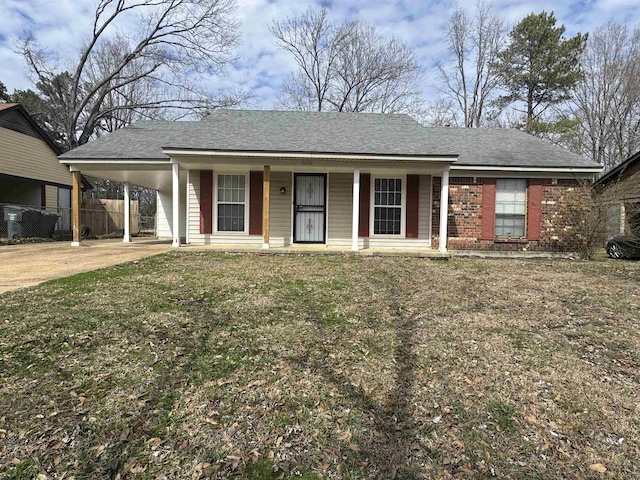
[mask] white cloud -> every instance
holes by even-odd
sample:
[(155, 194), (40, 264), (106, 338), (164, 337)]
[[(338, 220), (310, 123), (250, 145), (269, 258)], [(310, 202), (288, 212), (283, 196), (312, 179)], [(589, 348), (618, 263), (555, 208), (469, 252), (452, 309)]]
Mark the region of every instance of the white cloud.
[[(78, 48), (90, 33), (96, 0), (0, 0), (2, 4), (3, 20), (0, 24), (0, 78), (10, 90), (31, 87), (21, 56), (13, 52), (14, 38), (26, 30), (32, 30), (42, 45), (57, 53), (63, 62), (68, 62), (77, 55)], [(242, 45), (238, 49), (240, 60), (228, 70), (226, 77), (210, 79), (207, 84), (212, 90), (233, 86), (240, 86), (252, 92), (262, 108), (273, 108), (282, 81), (295, 65), (288, 55), (275, 47), (268, 27), (273, 20), (294, 16), (307, 8), (319, 5), (311, 0), (239, 0), (237, 15), (241, 22)], [(435, 94), (432, 86), (436, 81), (435, 63), (446, 55), (446, 46), (443, 39), (443, 30), (453, 2), (412, 0), (396, 1), (341, 0), (329, 2), (330, 16), (337, 21), (357, 19), (375, 25), (384, 36), (396, 36), (414, 47), (425, 72), (424, 91), (427, 98)], [(511, 26), (532, 11), (554, 11), (560, 23), (565, 23), (568, 35), (590, 31), (609, 20), (622, 22), (640, 18), (640, 0), (538, 0), (534, 5), (528, 0), (494, 0), (495, 9)], [(119, 27), (125, 31), (132, 24)]]

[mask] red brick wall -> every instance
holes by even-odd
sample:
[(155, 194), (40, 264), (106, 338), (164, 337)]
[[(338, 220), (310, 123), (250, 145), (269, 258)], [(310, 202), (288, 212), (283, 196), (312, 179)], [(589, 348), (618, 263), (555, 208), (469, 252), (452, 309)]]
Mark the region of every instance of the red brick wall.
[[(568, 248), (559, 243), (555, 235), (558, 211), (565, 203), (565, 194), (567, 190), (578, 185), (577, 181), (559, 179), (557, 185), (552, 185), (552, 179), (543, 179), (541, 235), (539, 240), (532, 241), (526, 240), (511, 242), (505, 242), (489, 240), (481, 240), (482, 218), (482, 178), (478, 177), (474, 183), (474, 178), (453, 177), (450, 182), (449, 191), (448, 235), (447, 248), (451, 250), (534, 251), (558, 251)], [(433, 249), (438, 247), (441, 177), (433, 177), (432, 243)]]

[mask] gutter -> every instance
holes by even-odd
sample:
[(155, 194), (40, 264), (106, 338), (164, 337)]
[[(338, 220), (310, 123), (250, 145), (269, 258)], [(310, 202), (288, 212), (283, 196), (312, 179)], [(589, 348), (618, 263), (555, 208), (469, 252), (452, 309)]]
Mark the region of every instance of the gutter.
[(598, 173), (603, 169), (600, 167), (525, 167), (511, 166), (513, 167), (505, 166), (480, 166), (458, 165), (451, 165), (451, 170), (470, 171), (506, 171), (529, 172), (543, 172), (572, 173), (591, 173), (593, 174)]

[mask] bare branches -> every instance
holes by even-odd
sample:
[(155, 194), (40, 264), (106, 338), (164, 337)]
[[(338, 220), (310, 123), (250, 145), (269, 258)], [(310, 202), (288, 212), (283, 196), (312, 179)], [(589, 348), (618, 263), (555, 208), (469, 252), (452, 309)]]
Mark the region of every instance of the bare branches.
[(506, 30), (504, 23), (493, 11), (492, 3), (481, 1), (477, 3), (475, 15), (472, 19), (460, 5), (456, 5), (446, 27), (446, 34), (451, 61), (446, 64), (438, 64), (441, 82), (441, 90), (445, 96), (454, 101), (462, 114), (465, 127), (479, 127), (486, 118), (486, 110), (499, 83), (499, 78), (495, 63), (499, 52), (504, 45)]
[[(38, 88), (50, 98), (53, 108), (60, 113), (58, 127), (64, 134), (68, 148), (84, 143), (98, 131), (110, 129), (141, 116), (157, 115), (158, 109), (176, 108), (196, 110), (211, 107), (217, 100), (197, 84), (197, 74), (221, 74), (226, 65), (235, 59), (233, 51), (238, 42), (237, 21), (233, 16), (235, 0), (100, 0), (96, 8), (91, 36), (80, 50), (78, 59), (67, 73), (51, 66), (46, 54), (36, 43), (33, 37), (24, 37), (19, 49), (38, 81)], [(130, 22), (137, 21), (137, 28), (126, 34), (113, 34), (114, 28), (121, 22)], [(229, 104), (229, 97), (220, 103)], [(148, 108), (156, 113), (145, 112)]]
[(335, 66), (341, 48), (345, 33), (344, 27), (337, 27), (329, 22), (327, 8), (323, 7), (319, 12), (314, 12), (311, 8), (299, 17), (273, 23), (270, 27), (270, 31), (275, 36), (277, 46), (289, 52), (293, 57), (299, 68), (299, 72), (290, 76), (284, 86), (282, 99), (283, 105), (299, 106), (304, 110), (313, 109), (319, 111), (323, 110), (325, 99), (336, 73)]
[(585, 74), (583, 79), (576, 87), (569, 107), (571, 115), (580, 121), (578, 131), (578, 143), (581, 152), (604, 166), (606, 172), (635, 152), (640, 148), (640, 28), (630, 29), (626, 26), (609, 22), (596, 30), (589, 38), (586, 49), (581, 59), (581, 64)]
[(421, 72), (414, 53), (407, 45), (396, 39), (386, 40), (376, 32), (375, 28), (356, 22), (346, 22), (337, 26), (328, 20), (326, 7), (317, 12), (310, 9), (299, 17), (279, 22), (274, 22), (270, 29), (276, 40), (276, 45), (290, 53), (298, 66), (298, 70), (290, 75), (284, 83), (280, 99), (282, 107), (300, 110), (370, 112), (409, 112), (421, 103), (418, 92), (418, 84), (421, 78)]
[(437, 127), (460, 127), (457, 112), (457, 106), (451, 98), (438, 98), (436, 101), (429, 103), (419, 114), (414, 116), (418, 122), (426, 126)]

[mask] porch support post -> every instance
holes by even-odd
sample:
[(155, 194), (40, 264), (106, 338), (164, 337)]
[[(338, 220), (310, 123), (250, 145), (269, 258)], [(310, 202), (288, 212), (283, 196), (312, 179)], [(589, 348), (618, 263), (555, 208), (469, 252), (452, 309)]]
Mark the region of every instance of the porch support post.
[(81, 202), (82, 198), (81, 183), (81, 171), (72, 171), (72, 203), (71, 207), (72, 213), (72, 239), (71, 246), (81, 246)]
[(185, 224), (185, 243), (188, 244), (190, 243), (189, 232), (189, 223), (190, 201), (190, 170), (187, 170), (186, 175), (187, 175), (186, 182), (186, 207), (185, 220), (184, 218)]
[(124, 183), (124, 231), (123, 242), (128, 243), (132, 241), (131, 235), (131, 231), (130, 204), (130, 183)]
[(264, 166), (263, 179), (263, 220), (262, 224), (263, 228), (263, 249), (268, 249), (269, 247), (270, 223), (269, 225), (270, 209), (270, 166)]
[(353, 196), (352, 227), (352, 244), (351, 251), (358, 251), (359, 216), (359, 212), (360, 208), (359, 202), (360, 196), (360, 171), (357, 167), (355, 170), (354, 168), (353, 187)]
[(172, 163), (172, 239), (173, 237), (172, 246), (175, 247), (180, 247), (180, 214), (179, 210), (180, 206), (179, 177), (180, 168), (178, 163)]
[(447, 229), (448, 207), (449, 176), (449, 169), (442, 171), (442, 176), (440, 198), (440, 214), (439, 237), (439, 252), (447, 252)]

